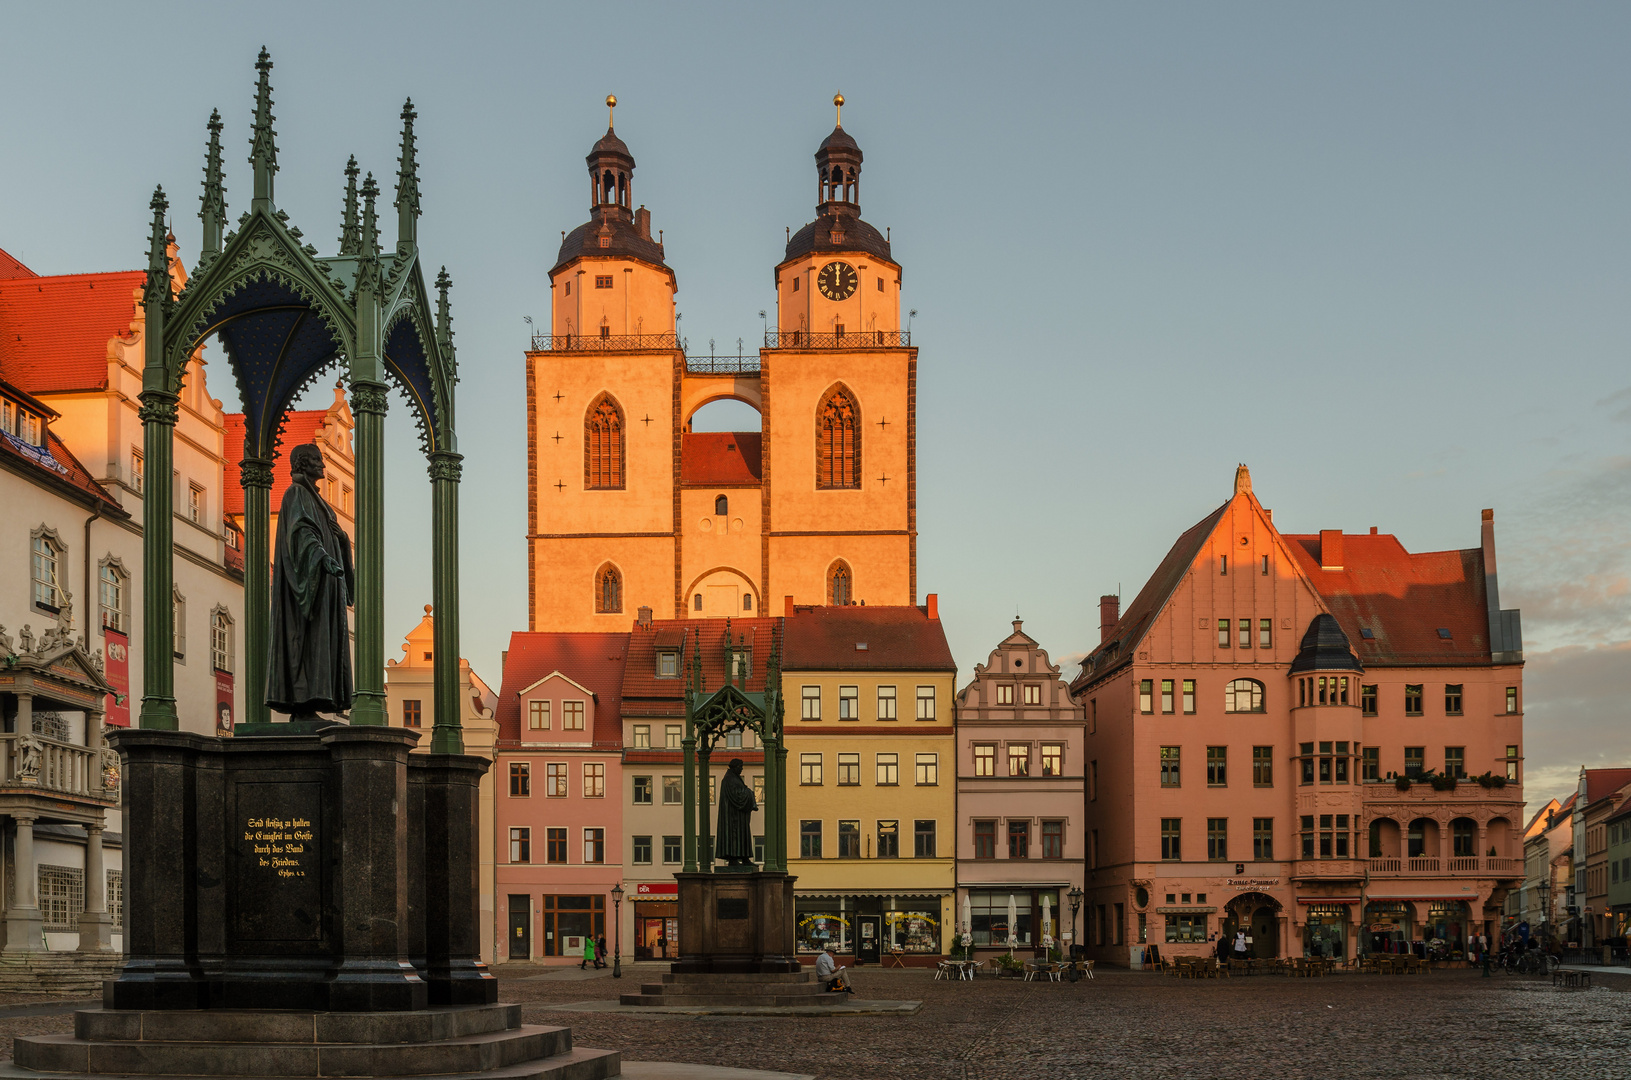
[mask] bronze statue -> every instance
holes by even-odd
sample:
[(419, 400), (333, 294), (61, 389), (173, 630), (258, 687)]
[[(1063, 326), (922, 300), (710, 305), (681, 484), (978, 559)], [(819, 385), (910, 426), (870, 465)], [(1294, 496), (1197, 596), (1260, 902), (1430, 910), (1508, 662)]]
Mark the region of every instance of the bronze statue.
[(350, 708), (354, 686), (347, 610), (353, 602), (355, 584), (350, 541), (314, 483), (326, 475), (321, 454), (315, 443), (295, 446), (290, 453), (291, 483), (282, 498), (277, 524), (272, 582), (270, 652), (266, 701), (271, 708), (290, 715), (292, 721), (314, 721), (320, 712), (341, 713)]
[(715, 855), (733, 866), (752, 864), (754, 854), (751, 815), (759, 808), (752, 791), (742, 778), (744, 762), (739, 758), (733, 758), (720, 786)]

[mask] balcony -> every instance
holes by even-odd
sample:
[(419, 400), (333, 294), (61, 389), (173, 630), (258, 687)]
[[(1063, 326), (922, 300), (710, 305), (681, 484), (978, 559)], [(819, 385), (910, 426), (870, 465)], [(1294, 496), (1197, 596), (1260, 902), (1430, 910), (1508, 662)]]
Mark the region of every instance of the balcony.
[(36, 792), (112, 802), (117, 798), (116, 779), (111, 788), (105, 786), (105, 778), (101, 751), (35, 734), (0, 733), (0, 790), (7, 794)]
[(532, 351), (615, 352), (642, 351), (672, 351), (685, 349), (685, 341), (673, 333), (645, 335), (613, 335), (609, 336), (576, 334), (556, 335), (534, 333), (532, 337)]
[(907, 331), (849, 331), (829, 333), (817, 333), (801, 330), (770, 331), (766, 330), (764, 338), (765, 347), (769, 349), (806, 349), (810, 350), (843, 349), (911, 348), (911, 332)]
[(1448, 859), (1433, 857), (1382, 857), (1368, 859), (1371, 877), (1400, 877), (1416, 875), (1518, 877), (1523, 874), (1523, 860), (1515, 858), (1480, 857), (1456, 857)]

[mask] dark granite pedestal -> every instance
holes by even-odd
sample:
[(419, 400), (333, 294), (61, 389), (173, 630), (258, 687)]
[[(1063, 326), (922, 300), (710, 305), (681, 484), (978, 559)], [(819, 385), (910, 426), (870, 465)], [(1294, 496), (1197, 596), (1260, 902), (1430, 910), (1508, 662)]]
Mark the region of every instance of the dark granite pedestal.
[(675, 974), (786, 974), (801, 971), (796, 956), (794, 909), (794, 877), (784, 873), (757, 871), (716, 873), (677, 873), (682, 954), (671, 966)]

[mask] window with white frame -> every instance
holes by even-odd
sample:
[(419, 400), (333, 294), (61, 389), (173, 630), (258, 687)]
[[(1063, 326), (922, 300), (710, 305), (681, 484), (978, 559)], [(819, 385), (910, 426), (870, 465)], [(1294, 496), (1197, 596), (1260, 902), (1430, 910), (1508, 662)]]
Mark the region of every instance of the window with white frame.
[(897, 688), (892, 685), (879, 685), (877, 689), (877, 720), (882, 721), (893, 721), (897, 719)]
[(548, 730), (551, 725), (551, 700), (536, 700), (528, 702), (528, 725), (530, 730)]
[(217, 608), (211, 615), (211, 636), (212, 664), (215, 670), (226, 673), (233, 672), (234, 647), (233, 638), (233, 620), (224, 608)]
[(106, 873), (106, 909), (111, 917), (113, 930), (122, 931), (124, 924), (124, 900), (123, 877), (121, 869), (108, 869)]
[(899, 753), (876, 753), (876, 785), (881, 786), (897, 786), (899, 781)]
[(110, 555), (99, 564), (99, 601), (100, 621), (103, 628), (128, 633), (129, 619), (127, 606), (128, 596), (128, 576), (120, 560)]
[(33, 532), (31, 538), (31, 569), (32, 587), (31, 596), (33, 604), (47, 608), (54, 612), (61, 607), (63, 596), (61, 572), (66, 552), (65, 546), (57, 536), (55, 530), (43, 526)]
[(917, 720), (922, 721), (932, 721), (937, 718), (936, 713), (935, 686), (917, 686)]
[(137, 494), (143, 494), (145, 487), (145, 457), (143, 451), (136, 449), (132, 449), (131, 456), (131, 466), (132, 486)]
[(178, 590), (173, 590), (173, 654), (176, 659), (184, 659), (186, 652), (186, 600)]
[(187, 511), (189, 520), (196, 524), (202, 525), (205, 517), (205, 490), (197, 484), (189, 483)]
[(47, 932), (73, 932), (77, 930), (78, 917), (84, 911), (84, 882), (82, 869), (42, 864), (37, 867), (38, 901), (43, 930)]
[(938, 784), (938, 754), (933, 752), (920, 752), (915, 755), (916, 784), (920, 786), (933, 786)]

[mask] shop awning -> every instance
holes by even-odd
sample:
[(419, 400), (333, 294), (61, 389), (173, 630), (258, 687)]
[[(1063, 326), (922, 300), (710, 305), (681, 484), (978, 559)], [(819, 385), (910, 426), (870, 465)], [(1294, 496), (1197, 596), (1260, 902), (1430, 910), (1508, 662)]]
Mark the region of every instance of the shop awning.
[(1157, 914), (1183, 914), (1212, 913), (1218, 910), (1215, 906), (1163, 906), (1154, 908)]
[(1360, 902), (1360, 897), (1298, 897), (1296, 903), (1304, 905), (1333, 904), (1356, 904)]
[(911, 892), (879, 890), (867, 890), (812, 892), (806, 892), (795, 890), (795, 899), (816, 899), (891, 898), (900, 900), (923, 899), (932, 899), (953, 896), (952, 890), (919, 890)]
[(1473, 893), (1441, 894), (1409, 893), (1411, 894), (1383, 895), (1372, 894), (1367, 896), (1367, 902), (1374, 901), (1471, 901), (1477, 899), (1479, 894)]

